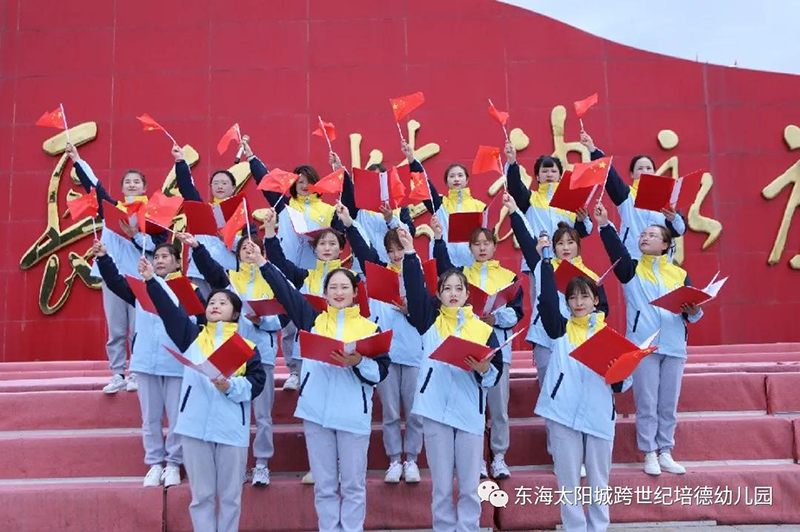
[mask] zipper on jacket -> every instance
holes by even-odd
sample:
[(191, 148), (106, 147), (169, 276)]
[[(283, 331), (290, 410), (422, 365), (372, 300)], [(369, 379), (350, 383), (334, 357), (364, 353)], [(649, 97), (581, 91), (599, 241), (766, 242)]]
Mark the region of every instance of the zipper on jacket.
[(637, 311), (635, 317), (634, 323), (633, 325), (632, 332), (636, 332), (640, 315), (640, 311)]
[(138, 333), (134, 333), (134, 334), (131, 340), (131, 345), (130, 349), (131, 353), (133, 352), (135, 345), (136, 340), (138, 335)]
[(361, 387), (363, 406), (363, 413), (366, 414), (368, 413), (368, 408), (366, 394), (363, 384)]
[(245, 424), (245, 414), (244, 405), (243, 403), (239, 403), (241, 411), (241, 422), (244, 427)]
[(611, 420), (614, 421), (616, 416), (615, 405), (615, 400), (612, 392), (612, 411)]
[(274, 333), (272, 332), (270, 332), (268, 333), (271, 341), (271, 348), (273, 348), (275, 347), (274, 343), (275, 341), (274, 337)]
[(622, 241), (623, 245), (625, 243), (630, 230), (630, 227), (627, 227), (623, 237)]
[(537, 312), (537, 313), (533, 322), (533, 325), (536, 325), (538, 322), (540, 318), (540, 313)]
[(480, 384), (478, 384), (479, 396), (479, 413), (482, 414), (484, 413), (483, 408), (483, 399), (482, 388)]
[(193, 386), (189, 385), (182, 401), (180, 409), (180, 412), (183, 412), (185, 408), (189, 395)]
[(429, 368), (425, 379), (421, 388), (420, 391), (421, 394), (424, 393), (428, 385), (432, 375), (433, 367)]
[(555, 399), (557, 393), (562, 383), (564, 376), (564, 372), (560, 373), (560, 374), (556, 384), (551, 394), (551, 399)]
[(304, 389), (310, 376), (310, 372), (308, 372), (304, 378), (302, 382), (299, 390), (298, 397), (303, 395), (302, 394)]

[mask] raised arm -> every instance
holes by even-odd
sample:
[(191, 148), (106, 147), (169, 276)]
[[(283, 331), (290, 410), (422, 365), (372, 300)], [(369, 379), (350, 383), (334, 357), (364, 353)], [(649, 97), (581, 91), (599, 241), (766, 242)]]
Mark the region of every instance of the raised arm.
[(279, 269), (272, 263), (268, 262), (264, 262), (260, 267), (261, 274), (273, 290), (275, 297), (285, 309), (289, 318), (293, 321), (297, 328), (301, 330), (309, 331), (313, 328), (316, 318), (319, 314), (303, 296), (289, 281)]
[(504, 152), (507, 162), (506, 171), (507, 191), (515, 201), (518, 208), (524, 215), (530, 206), (531, 191), (522, 181), (521, 170), (517, 160), (517, 155), (516, 150), (510, 141), (505, 143)]
[(101, 182), (96, 176), (90, 166), (84, 160), (80, 159), (76, 157), (74, 160), (74, 168), (81, 184), (88, 194), (92, 188), (96, 188), (99, 207), (98, 212), (101, 218), (103, 217), (103, 200), (107, 201), (113, 205), (117, 205), (117, 201), (108, 194)]
[(519, 210), (517, 210), (511, 213), (510, 218), (512, 229), (519, 245), (526, 262), (532, 272), (541, 259), (537, 249), (537, 243), (538, 239), (533, 236), (529, 225), (527, 221)]
[(279, 239), (274, 236), (265, 238), (264, 245), (268, 260), (283, 273), (294, 286), (299, 287), (302, 285), (308, 275), (308, 270), (298, 267), (292, 262), (285, 257)]
[(610, 309), (606, 292), (604, 286), (598, 286), (598, 293), (599, 303), (595, 310), (603, 312), (607, 318), (610, 313)]
[(148, 293), (164, 324), (165, 331), (181, 352), (185, 352), (195, 340), (199, 333), (199, 327), (190, 318), (182, 306), (173, 302), (159, 281), (153, 276), (146, 283)]
[(437, 273), (440, 276), (449, 270), (455, 268), (450, 259), (447, 244), (442, 238), (436, 238), (434, 242), (433, 254), (436, 261)]
[(213, 289), (222, 289), (227, 288), (230, 284), (230, 280), (226, 271), (210, 254), (203, 244), (197, 243), (196, 247), (192, 247), (192, 258), (201, 274)]
[(403, 280), (406, 291), (408, 314), (408, 320), (417, 330), (420, 334), (424, 334), (433, 324), (438, 314), (438, 310), (435, 306), (434, 299), (429, 293), (426, 287), (422, 267), (416, 252), (412, 250), (406, 252), (403, 261)]
[(346, 235), (351, 247), (353, 253), (362, 265), (366, 262), (371, 262), (386, 267), (386, 263), (380, 260), (377, 250), (365, 241), (359, 230), (352, 224), (346, 227)]
[(405, 225), (412, 237), (416, 237), (416, 228), (410, 213), (410, 209), (407, 207), (401, 207), (399, 217), (401, 223)]
[(621, 241), (617, 232), (613, 225), (608, 220), (606, 208), (598, 202), (595, 211), (596, 220), (600, 229), (600, 236), (610, 260), (612, 264), (616, 262), (614, 269), (615, 274), (622, 284), (626, 284), (634, 278), (637, 264), (637, 261), (632, 259), (627, 249)]
[(567, 319), (561, 313), (553, 266), (549, 260), (544, 260), (540, 266), (541, 278), (541, 286), (538, 301), (537, 309), (542, 320), (542, 325), (550, 338), (556, 339), (566, 334)]
[(131, 306), (135, 306), (136, 299), (127, 281), (119, 272), (112, 258), (106, 254), (105, 245), (96, 240), (93, 248), (93, 252), (102, 278), (108, 289)]
[(188, 164), (185, 160), (183, 150), (178, 146), (173, 146), (172, 153), (175, 159), (175, 165), (176, 179), (179, 192), (185, 200), (203, 202), (202, 198), (194, 183), (190, 168)]
[[(622, 179), (612, 163), (609, 172), (606, 184), (606, 190), (613, 203), (618, 206), (624, 202), (629, 196), (630, 192), (630, 188)], [(596, 149), (590, 154), (591, 160), (596, 160), (606, 156), (600, 149)]]

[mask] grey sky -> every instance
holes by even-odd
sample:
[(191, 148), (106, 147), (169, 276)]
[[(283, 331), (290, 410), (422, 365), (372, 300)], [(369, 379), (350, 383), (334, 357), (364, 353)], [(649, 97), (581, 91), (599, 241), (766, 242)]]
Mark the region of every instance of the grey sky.
[(550, 17), (606, 39), (645, 50), (687, 59), (727, 66), (737, 63), (739, 67), (800, 75), (800, 0), (671, 0), (655, 2), (643, 0), (500, 0)]

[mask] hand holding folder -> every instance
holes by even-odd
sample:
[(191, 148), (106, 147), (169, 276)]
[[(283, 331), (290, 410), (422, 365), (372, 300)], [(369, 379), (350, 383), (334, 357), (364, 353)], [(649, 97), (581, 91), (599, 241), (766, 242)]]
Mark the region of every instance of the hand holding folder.
[(474, 285), (469, 287), (470, 294), (467, 302), (472, 305), (474, 314), (480, 317), (486, 316), (506, 305), (514, 299), (519, 288), (519, 280), (514, 282), (502, 288), (495, 293), (491, 295)]
[(605, 379), (606, 384), (611, 384), (622, 381), (630, 376), (643, 358), (656, 350), (658, 346), (650, 346), (660, 330), (647, 339), (641, 346), (637, 346), (612, 329), (608, 325), (596, 333), (569, 354), (571, 356), (594, 371)]
[(706, 287), (701, 289), (691, 286), (682, 286), (652, 301), (650, 303), (676, 314), (682, 314), (682, 307), (684, 304), (695, 305), (702, 305), (715, 299), (728, 278), (717, 280), (719, 272), (717, 272)]
[(222, 377), (229, 378), (244, 364), (253, 356), (254, 351), (239, 334), (235, 333), (227, 340), (205, 360), (198, 365), (181, 354), (165, 346), (169, 353), (184, 365), (193, 369), (205, 375), (212, 380)]
[(640, 177), (638, 188), (634, 204), (636, 208), (659, 212), (664, 209), (684, 210), (692, 204), (700, 188), (703, 171), (698, 170), (677, 179), (667, 176), (644, 174)]
[(301, 353), (303, 358), (341, 367), (345, 367), (330, 355), (335, 352), (350, 353), (357, 352), (363, 357), (372, 358), (389, 352), (392, 338), (394, 332), (390, 330), (368, 336), (355, 342), (347, 342), (305, 331), (299, 331), (299, 340)]
[(492, 357), (504, 347), (525, 331), (527, 326), (511, 336), (501, 345), (497, 348), (493, 349), (490, 347), (457, 337), (452, 335), (446, 338), (433, 353), (431, 353), (430, 358), (459, 368), (466, 371), (473, 371), (472, 367), (466, 362), (467, 357), (472, 356), (477, 362), (482, 362)]

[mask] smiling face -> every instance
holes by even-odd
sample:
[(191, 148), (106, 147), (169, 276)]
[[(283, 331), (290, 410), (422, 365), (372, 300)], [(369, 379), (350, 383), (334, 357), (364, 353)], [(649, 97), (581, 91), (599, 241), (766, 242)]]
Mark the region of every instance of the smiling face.
[(579, 318), (584, 317), (595, 311), (596, 307), (599, 303), (599, 298), (593, 295), (589, 289), (585, 287), (574, 289), (574, 291), (568, 297), (567, 302), (573, 316)]
[(579, 246), (570, 233), (566, 231), (555, 245), (555, 250), (557, 258), (564, 260), (568, 260), (578, 256), (579, 254)]
[(638, 158), (633, 164), (632, 175), (633, 179), (639, 179), (642, 174), (654, 174), (655, 170), (654, 166), (651, 160), (647, 157), (642, 156)]
[(221, 171), (212, 176), (211, 183), (211, 189), (213, 197), (217, 199), (222, 200), (229, 198), (235, 193), (235, 187), (229, 176)]
[(122, 192), (124, 196), (141, 196), (145, 194), (146, 188), (145, 182), (140, 174), (136, 172), (127, 172), (122, 180), (121, 185)]
[(454, 190), (459, 190), (463, 189), (467, 186), (468, 178), (467, 173), (465, 168), (459, 165), (453, 165), (448, 171), (446, 177), (446, 183), (449, 189)]
[(441, 282), (439, 289), (438, 296), (442, 304), (446, 307), (461, 307), (465, 305), (468, 297), (468, 289), (462, 276), (453, 273)]
[(357, 291), (348, 275), (343, 272), (336, 272), (329, 277), (325, 291), (325, 295), (328, 305), (337, 309), (341, 309), (353, 306)]
[(211, 297), (206, 308), (206, 317), (207, 321), (212, 323), (217, 322), (232, 322), (238, 320), (238, 314), (228, 296), (223, 292), (218, 292)]
[(402, 246), (392, 245), (387, 248), (387, 253), (392, 264), (399, 266), (402, 264), (405, 252)]
[(669, 243), (665, 238), (663, 229), (658, 226), (648, 226), (641, 234), (639, 238), (639, 248), (642, 253), (646, 255), (660, 256), (668, 249)]
[(470, 251), (477, 262), (485, 262), (492, 259), (496, 250), (496, 245), (494, 241), (487, 236), (485, 232), (479, 232), (475, 238), (471, 239), (470, 244)]
[(180, 266), (180, 261), (173, 255), (168, 247), (161, 247), (155, 251), (153, 259), (153, 265), (156, 275), (163, 278), (170, 274), (179, 270)]
[(328, 261), (338, 259), (341, 252), (341, 246), (338, 238), (333, 233), (329, 232), (321, 236), (317, 242), (315, 248), (314, 248), (317, 259), (323, 261)]
[(295, 183), (295, 189), (298, 196), (306, 197), (310, 194), (309, 189), (310, 184), (308, 179), (305, 175), (301, 174)]

